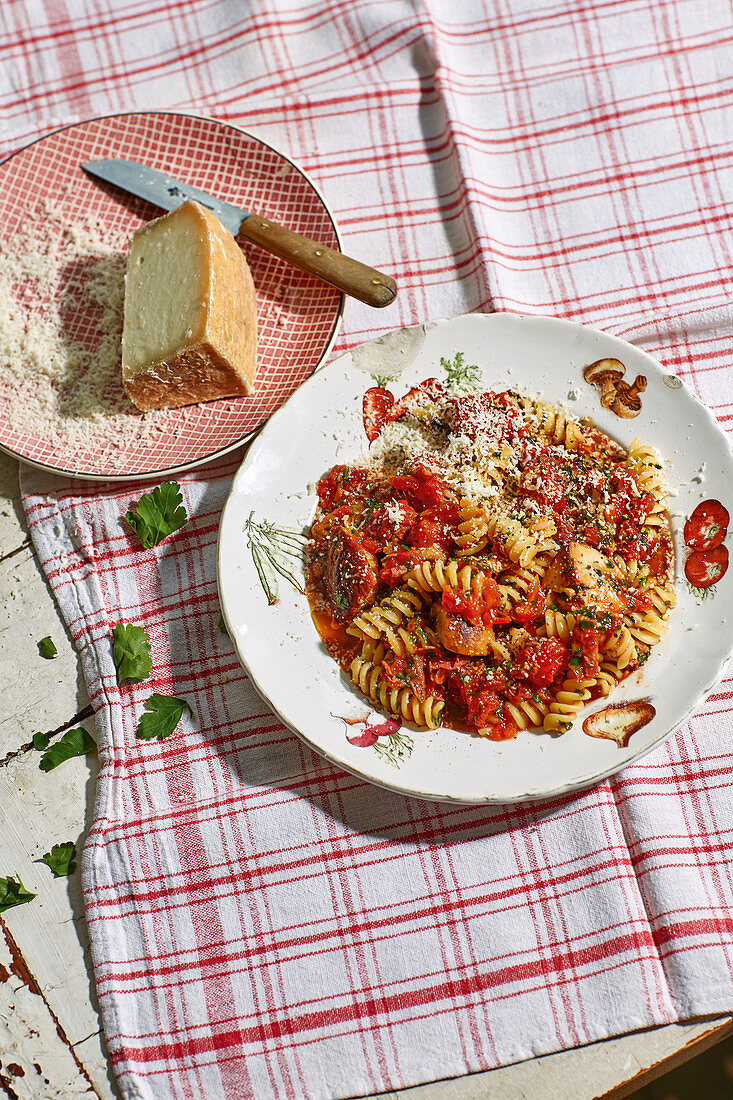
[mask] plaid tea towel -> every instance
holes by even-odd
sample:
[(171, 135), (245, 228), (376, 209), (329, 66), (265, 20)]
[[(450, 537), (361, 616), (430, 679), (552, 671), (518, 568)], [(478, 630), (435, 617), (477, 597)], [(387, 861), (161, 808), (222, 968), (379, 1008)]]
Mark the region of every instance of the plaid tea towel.
[[(730, 845), (731, 679), (725, 677), (694, 717), (660, 748), (613, 780), (551, 802), (488, 808), (428, 804), (377, 789), (321, 761), (284, 727), (257, 695), (218, 626), (215, 551), (219, 517), (241, 453), (179, 478), (190, 522), (160, 546), (144, 551), (122, 519), (141, 487), (73, 483), (24, 469), (25, 506), (34, 544), (78, 648), (97, 717), (101, 773), (83, 873), (97, 989), (113, 1065), (125, 1097), (347, 1097), (472, 1072), (645, 1027), (733, 1008)], [(398, 302), (382, 314), (348, 301), (336, 352), (393, 327), (480, 309), (558, 315), (594, 325), (638, 342), (692, 386), (725, 427), (733, 415), (730, 222), (731, 35), (729, 7), (720, 0), (622, 0), (616, 4), (395, 0), (279, 4), (183, 1), (174, 10), (127, 3), (114, 9), (69, 1), (36, 8), (17, 1), (3, 5), (6, 51), (0, 88), (7, 152), (57, 125), (96, 114), (157, 108), (197, 111), (250, 128), (292, 156), (318, 183), (336, 215), (347, 251), (396, 276)], [(152, 637), (154, 673), (146, 685), (116, 686), (110, 631), (119, 621), (139, 623)], [(185, 697), (193, 708), (170, 739), (144, 743), (134, 733), (150, 691)]]

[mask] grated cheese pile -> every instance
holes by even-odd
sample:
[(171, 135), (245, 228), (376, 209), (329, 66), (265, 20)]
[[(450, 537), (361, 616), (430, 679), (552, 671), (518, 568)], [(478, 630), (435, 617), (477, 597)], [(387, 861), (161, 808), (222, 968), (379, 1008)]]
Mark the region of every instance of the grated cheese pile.
[(0, 413), (18, 438), (36, 437), (45, 445), (63, 451), (64, 461), (73, 466), (75, 456), (89, 455), (90, 450), (114, 467), (114, 457), (133, 445), (152, 446), (167, 413), (140, 414), (129, 401), (121, 382), (121, 338), (123, 318), (126, 235), (110, 245), (111, 232), (90, 218), (73, 225), (47, 201), (25, 211), (22, 226), (0, 244)]
[[(514, 446), (507, 444), (506, 435), (508, 423), (506, 410), (491, 407), (481, 401), (482, 393), (463, 394), (461, 410), (462, 422), (459, 426), (452, 421), (453, 406), (450, 398), (422, 404), (412, 411), (408, 402), (406, 415), (385, 424), (376, 440), (370, 446), (366, 464), (389, 473), (399, 473), (406, 464), (415, 459), (432, 462), (436, 469), (453, 487), (461, 497), (488, 499), (498, 496), (496, 480), (518, 479), (521, 473), (517, 460), (520, 448), (518, 440), (513, 440)], [(528, 443), (522, 439), (522, 446), (525, 451)]]

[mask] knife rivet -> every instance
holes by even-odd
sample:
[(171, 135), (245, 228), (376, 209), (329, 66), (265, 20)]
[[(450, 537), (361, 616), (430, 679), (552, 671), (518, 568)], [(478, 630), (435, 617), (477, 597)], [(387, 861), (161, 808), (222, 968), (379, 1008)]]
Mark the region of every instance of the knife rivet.
[(260, 226), (262, 228), (268, 228), (270, 224), (265, 221), (261, 221)]
[(323, 250), (319, 249), (316, 249), (315, 251), (315, 255), (318, 256), (322, 256), (323, 254)]
[(375, 278), (371, 280), (373, 285), (382, 285), (381, 280), (377, 278)]

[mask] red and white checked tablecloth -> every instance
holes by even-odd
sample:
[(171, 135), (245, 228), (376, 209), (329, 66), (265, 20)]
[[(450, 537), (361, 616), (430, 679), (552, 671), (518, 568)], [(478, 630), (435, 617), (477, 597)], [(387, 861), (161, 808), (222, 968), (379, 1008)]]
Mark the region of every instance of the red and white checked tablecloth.
[[(496, 1066), (638, 1028), (733, 1009), (730, 843), (733, 683), (728, 677), (668, 743), (615, 779), (551, 802), (495, 809), (432, 805), (381, 791), (323, 762), (286, 731), (256, 695), (218, 624), (214, 545), (237, 455), (181, 479), (190, 523), (158, 548), (144, 552), (120, 520), (140, 489), (73, 484), (24, 471), (25, 503), (34, 543), (78, 647), (97, 717), (101, 770), (95, 816), (84, 858), (85, 895), (99, 998), (114, 1066), (126, 1097), (343, 1097)], [(0, 102), (8, 151), (56, 125), (98, 114), (152, 106), (192, 109), (252, 128), (296, 159), (318, 182), (337, 215), (347, 251), (395, 275), (401, 289), (397, 304), (381, 314), (349, 301), (337, 352), (387, 328), (478, 309), (568, 316), (638, 341), (690, 384), (726, 427), (733, 418), (733, 262), (731, 256), (733, 37), (728, 0), (261, 0), (243, 6), (235, 0), (5, 2)], [(120, 619), (144, 625), (153, 639), (155, 674), (144, 686), (116, 687), (109, 632)], [(197, 715), (165, 742), (141, 743), (133, 731), (150, 688), (189, 698)]]

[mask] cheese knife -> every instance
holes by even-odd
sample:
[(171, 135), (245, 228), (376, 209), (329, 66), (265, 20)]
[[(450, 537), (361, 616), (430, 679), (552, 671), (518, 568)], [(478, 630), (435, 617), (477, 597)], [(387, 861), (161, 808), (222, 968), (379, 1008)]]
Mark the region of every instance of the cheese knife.
[(233, 235), (254, 243), (269, 252), (373, 307), (384, 307), (394, 302), (398, 288), (391, 277), (337, 251), (303, 236), (254, 213), (246, 211), (159, 171), (135, 162), (121, 159), (107, 159), (84, 163), (82, 167), (88, 174), (167, 210), (173, 210), (187, 200), (194, 200), (213, 213)]

